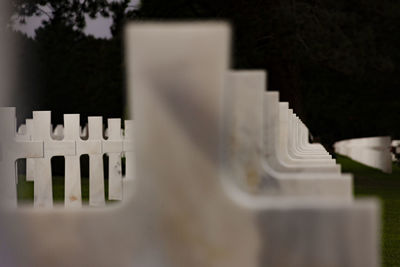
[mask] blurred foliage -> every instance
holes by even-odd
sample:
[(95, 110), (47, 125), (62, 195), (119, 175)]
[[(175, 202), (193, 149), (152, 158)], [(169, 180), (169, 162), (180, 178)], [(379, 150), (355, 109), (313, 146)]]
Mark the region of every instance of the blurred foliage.
[[(282, 102), (287, 100), (309, 127), (313, 136), (323, 143), (328, 145), (338, 139), (389, 134), (396, 138), (400, 138), (399, 86), (400, 38), (397, 32), (400, 25), (400, 2), (385, 0), (367, 0), (363, 1), (347, 0), (288, 0), (276, 1), (270, 0), (236, 1), (206, 0), (143, 0), (138, 9), (133, 9), (128, 0), (114, 2), (86, 0), (57, 1), (53, 0), (13, 0), (15, 14), (14, 19), (22, 19), (33, 14), (40, 14), (45, 5), (50, 12), (49, 19), (38, 31), (34, 40), (22, 36), (24, 49), (19, 57), (23, 60), (31, 59), (31, 65), (38, 75), (31, 75), (21, 83), (21, 87), (42, 94), (34, 100), (35, 108), (53, 109), (56, 113), (56, 120), (64, 112), (80, 112), (83, 116), (97, 114), (109, 117), (123, 115), (124, 70), (120, 28), (127, 19), (146, 20), (207, 19), (228, 20), (233, 25), (233, 67), (239, 69), (268, 69), (268, 90), (280, 90)], [(114, 20), (111, 29), (114, 36), (111, 40), (97, 39), (82, 33), (85, 24), (83, 19), (87, 14), (91, 17), (110, 16)], [(21, 63), (21, 69), (27, 68)]]
[(100, 17), (113, 17), (112, 33), (116, 34), (124, 18), (134, 16), (136, 12), (136, 6), (131, 3), (131, 0), (120, 0), (116, 1), (102, 0), (29, 0), (11, 0), (11, 4), (14, 16), (10, 19), (14, 22), (26, 23), (26, 18), (32, 16), (40, 16), (44, 17), (43, 24), (45, 26), (53, 24), (61, 23), (78, 31), (82, 31), (86, 25), (86, 17), (93, 19)]

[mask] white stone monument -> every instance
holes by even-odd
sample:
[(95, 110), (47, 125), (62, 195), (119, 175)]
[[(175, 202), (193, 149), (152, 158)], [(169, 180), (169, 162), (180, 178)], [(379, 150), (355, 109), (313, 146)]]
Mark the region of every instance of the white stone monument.
[(335, 152), (349, 157), (354, 160), (366, 165), (380, 170), (386, 173), (391, 173), (392, 171), (391, 144), (391, 138), (388, 136), (384, 136), (380, 137), (376, 137), (358, 138), (339, 141), (334, 144)]

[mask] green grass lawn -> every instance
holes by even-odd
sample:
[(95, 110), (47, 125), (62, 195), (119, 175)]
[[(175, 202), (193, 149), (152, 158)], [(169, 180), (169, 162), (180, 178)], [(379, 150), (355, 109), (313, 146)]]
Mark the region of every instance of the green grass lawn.
[(366, 166), (356, 162), (346, 157), (338, 156), (337, 160), (342, 166), (342, 172), (346, 172), (353, 173), (354, 177), (354, 193), (356, 197), (374, 196), (380, 200), (382, 213), (381, 225), (382, 235), (381, 247), (382, 261), (382, 266), (400, 266), (400, 168), (397, 164), (393, 164), (393, 174), (385, 174), (378, 170)]
[[(25, 175), (19, 175), (18, 186), (17, 184), (18, 202), (20, 204), (29, 205), (33, 205), (33, 182), (27, 181), (26, 182)], [(64, 203), (64, 177), (60, 176), (53, 176), (52, 182), (53, 194), (53, 198), (54, 202), (60, 203)], [(89, 193), (89, 179), (84, 177), (81, 180), (82, 202), (82, 206), (88, 205)], [(114, 203), (119, 201), (108, 200), (108, 179), (105, 179), (105, 198), (107, 203)]]
[[(382, 240), (381, 244), (382, 262), (382, 266), (400, 266), (400, 166), (393, 164), (393, 174), (385, 174), (378, 170), (366, 166), (356, 162), (346, 157), (339, 156), (336, 161), (342, 165), (342, 172), (354, 173), (354, 193), (356, 197), (361, 197), (372, 196), (376, 197), (381, 201), (382, 215), (381, 226), (382, 224)], [(33, 182), (27, 182), (24, 175), (20, 175), (18, 186), (18, 202), (33, 205)], [(64, 177), (56, 176), (53, 179), (53, 198), (55, 202), (64, 202)], [(88, 178), (81, 178), (81, 184), (83, 205), (88, 205), (89, 183)], [(108, 181), (106, 178), (105, 183), (105, 192), (106, 200), (108, 197)]]

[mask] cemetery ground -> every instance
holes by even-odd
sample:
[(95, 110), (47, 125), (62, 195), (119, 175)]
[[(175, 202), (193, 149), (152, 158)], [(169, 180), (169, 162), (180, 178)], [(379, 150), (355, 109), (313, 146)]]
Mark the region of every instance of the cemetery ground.
[(354, 177), (354, 193), (356, 198), (361, 197), (375, 197), (380, 200), (382, 217), (381, 224), (381, 229), (382, 233), (381, 238), (381, 244), (382, 266), (400, 266), (400, 165), (393, 163), (393, 170), (392, 174), (386, 174), (376, 169), (363, 165), (343, 156), (338, 156), (337, 161), (342, 167), (342, 173), (353, 173)]
[[(17, 190), (18, 194), (18, 203), (21, 204), (29, 205), (33, 206), (34, 186), (32, 181), (26, 181), (25, 175), (19, 175), (18, 180)], [(52, 182), (53, 192), (53, 198), (54, 202), (60, 204), (64, 203), (64, 183), (65, 181), (63, 176), (53, 176)], [(89, 200), (89, 177), (82, 177), (81, 181), (82, 203), (83, 206), (88, 206)], [(104, 187), (106, 203), (120, 202), (115, 200), (108, 200), (108, 179), (105, 179)]]
[[(64, 172), (64, 168), (65, 168), (62, 157), (57, 157), (58, 164), (55, 167), (52, 162), (52, 166), (59, 170), (52, 178), (53, 198), (54, 202), (58, 204), (64, 204), (65, 191), (64, 187), (65, 183), (65, 177), (59, 174)], [(18, 176), (17, 192), (18, 200), (18, 204), (22, 204), (30, 206), (33, 206), (34, 202), (34, 183), (31, 181), (27, 181), (25, 174), (20, 173)], [(81, 167), (87, 170), (81, 172), (81, 188), (82, 206), (89, 206), (89, 188), (88, 165), (88, 157), (81, 157)], [(120, 201), (114, 200), (108, 200), (108, 191), (109, 187), (108, 182), (108, 158), (103, 156), (104, 164), (104, 188), (106, 204), (117, 203)], [(125, 158), (123, 157), (121, 162), (122, 164), (122, 174), (125, 175)], [(25, 165), (25, 161), (21, 161), (18, 165), (19, 166)]]
[[(342, 165), (342, 173), (352, 173), (354, 176), (354, 193), (356, 198), (361, 197), (375, 197), (379, 199), (381, 203), (382, 213), (382, 222), (381, 226), (382, 234), (381, 246), (382, 260), (382, 266), (400, 266), (400, 165), (393, 163), (393, 174), (386, 174), (378, 170), (356, 162), (347, 157), (337, 155), (337, 162)], [(18, 188), (18, 202), (30, 205), (33, 205), (33, 182), (26, 181), (25, 175), (19, 175)], [(55, 202), (60, 204), (64, 202), (64, 176), (53, 176), (53, 198)], [(82, 201), (83, 206), (88, 205), (89, 189), (89, 180), (86, 176), (81, 179)], [(116, 202), (108, 200), (108, 179), (105, 179), (105, 193), (107, 203)]]

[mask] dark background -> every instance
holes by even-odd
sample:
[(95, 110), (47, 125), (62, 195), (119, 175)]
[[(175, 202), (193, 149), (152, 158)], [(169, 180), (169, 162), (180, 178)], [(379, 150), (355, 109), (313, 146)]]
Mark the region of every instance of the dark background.
[[(399, 89), (400, 59), (400, 1), (308, 0), (259, 1), (177, 0), (143, 0), (138, 10), (129, 10), (129, 0), (111, 4), (106, 1), (13, 0), (12, 4), (14, 20), (24, 21), (24, 17), (41, 13), (39, 4), (51, 6), (50, 19), (39, 28), (34, 39), (29, 38), (20, 33), (14, 32), (21, 45), (17, 60), (19, 82), (14, 95), (29, 95), (23, 106), (18, 106), (19, 120), (30, 117), (32, 110), (52, 110), (54, 123), (62, 123), (62, 114), (70, 112), (80, 113), (83, 121), (87, 115), (101, 115), (107, 118), (125, 116), (125, 95), (122, 26), (128, 20), (224, 19), (232, 23), (234, 35), (233, 46), (233, 67), (239, 69), (266, 69), (268, 73), (268, 90), (280, 91), (281, 101), (288, 101), (310, 130), (315, 139), (327, 146), (340, 139), (384, 135), (400, 138), (400, 93)], [(112, 39), (97, 39), (82, 33), (85, 23), (83, 17), (86, 13), (91, 16), (109, 16), (113, 18)]]

